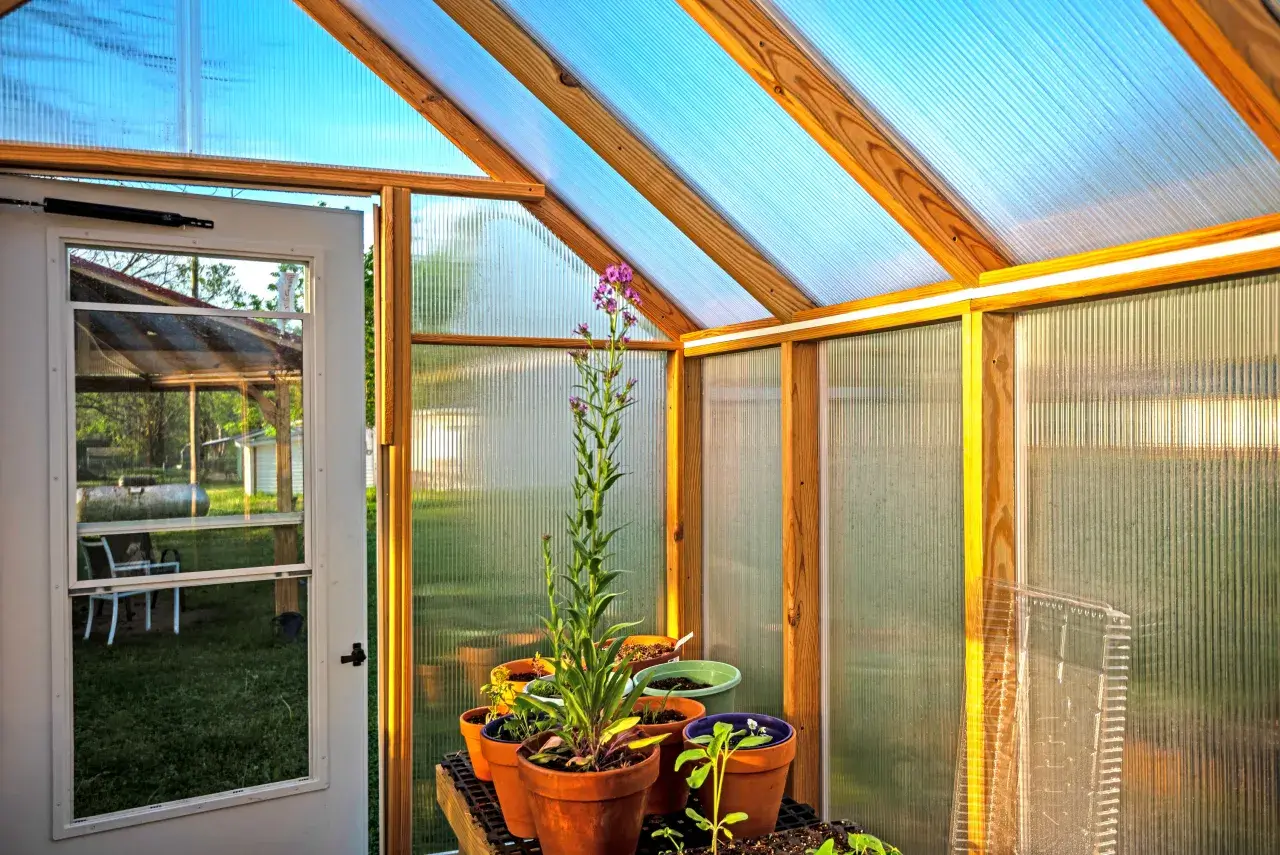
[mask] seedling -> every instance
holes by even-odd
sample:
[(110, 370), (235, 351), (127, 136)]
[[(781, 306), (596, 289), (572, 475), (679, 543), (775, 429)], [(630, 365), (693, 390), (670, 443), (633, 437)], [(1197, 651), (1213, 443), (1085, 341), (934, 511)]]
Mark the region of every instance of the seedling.
[(747, 820), (748, 816), (745, 812), (733, 812), (720, 817), (720, 802), (728, 761), (739, 750), (763, 746), (772, 741), (774, 737), (752, 719), (748, 719), (748, 729), (736, 730), (726, 722), (715, 722), (712, 734), (694, 738), (690, 740), (699, 746), (682, 752), (674, 765), (677, 771), (688, 761), (704, 761), (693, 769), (687, 779), (690, 788), (696, 790), (702, 787), (710, 775), (712, 783), (711, 818), (704, 817), (692, 808), (686, 808), (686, 814), (694, 821), (698, 828), (711, 834), (711, 852), (715, 855), (721, 835), (729, 842), (734, 838), (728, 826)]
[(652, 833), (651, 838), (665, 838), (673, 848), (667, 851), (674, 853), (674, 855), (683, 855), (684, 852), (683, 835), (679, 832), (671, 828), (665, 827), (657, 830)]
[[(884, 843), (878, 838), (873, 835), (863, 833), (855, 834), (851, 832), (848, 836), (848, 845), (853, 855), (901, 855), (901, 851), (896, 847)], [(821, 844), (820, 848), (807, 850), (808, 855), (835, 855), (835, 838), (829, 838)]]

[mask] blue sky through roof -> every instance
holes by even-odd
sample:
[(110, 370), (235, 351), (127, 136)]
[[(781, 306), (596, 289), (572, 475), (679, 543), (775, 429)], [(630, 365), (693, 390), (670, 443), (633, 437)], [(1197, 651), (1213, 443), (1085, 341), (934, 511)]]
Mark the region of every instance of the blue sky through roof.
[(545, 47), (652, 146), (819, 304), (826, 304), (949, 279), (948, 274), (744, 71), (674, 2), (651, 3), (634, 0), (500, 0)]

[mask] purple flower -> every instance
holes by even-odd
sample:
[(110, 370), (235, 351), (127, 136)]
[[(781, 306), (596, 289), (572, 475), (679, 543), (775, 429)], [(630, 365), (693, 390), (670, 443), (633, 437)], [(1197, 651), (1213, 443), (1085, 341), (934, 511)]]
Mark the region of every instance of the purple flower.
[(587, 403), (577, 396), (572, 396), (569, 400), (570, 407), (573, 413), (578, 416), (585, 416), (587, 412)]
[(573, 350), (568, 352), (568, 354), (575, 363), (583, 363), (587, 358), (587, 351), (583, 350)]
[(621, 275), (620, 268), (616, 265), (608, 265), (604, 272), (604, 278), (609, 282), (614, 283), (620, 281)]
[(628, 283), (632, 281), (633, 277), (633, 269), (626, 263), (624, 262), (617, 266), (618, 280), (623, 283)]
[(625, 326), (630, 327), (637, 323), (637, 318), (630, 310), (624, 310), (623, 314), (623, 318)]
[(628, 286), (623, 290), (623, 295), (627, 301), (638, 307), (642, 303), (639, 294), (634, 289)]
[(581, 322), (575, 329), (576, 334), (584, 338), (590, 338), (590, 333), (588, 325), (586, 322)]
[(634, 378), (629, 378), (626, 384), (626, 389), (629, 390), (633, 388), (637, 384), (637, 380), (633, 377)]
[(624, 345), (628, 345), (631, 341), (630, 335), (624, 335), (620, 338), (620, 342)]
[(614, 297), (611, 296), (606, 299), (603, 302), (600, 306), (606, 313), (615, 314), (619, 308), (618, 300)]

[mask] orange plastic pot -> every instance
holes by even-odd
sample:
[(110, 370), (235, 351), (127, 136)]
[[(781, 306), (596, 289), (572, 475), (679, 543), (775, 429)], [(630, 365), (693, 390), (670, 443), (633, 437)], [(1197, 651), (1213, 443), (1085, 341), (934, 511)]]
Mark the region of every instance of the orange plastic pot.
[[(633, 660), (630, 666), (633, 675), (648, 667), (678, 659), (679, 651), (673, 649), (667, 653), (645, 659)], [(627, 637), (624, 641), (623, 649), (632, 644), (636, 645), (666, 643), (674, 647), (678, 639), (665, 636), (649, 635), (635, 635)]]
[(664, 815), (683, 811), (687, 803), (689, 792), (687, 781), (688, 769), (678, 772), (674, 770), (675, 761), (684, 748), (681, 735), (686, 725), (705, 715), (705, 706), (696, 700), (685, 698), (642, 697), (635, 705), (634, 712), (638, 714), (647, 708), (662, 708), (665, 700), (665, 707), (682, 713), (684, 718), (675, 722), (638, 726), (646, 737), (666, 734), (667, 738), (656, 745), (660, 756), (658, 778), (650, 788), (646, 798), (645, 813)]
[(534, 823), (519, 767), (517, 753), (522, 744), (515, 742), (501, 741), (495, 737), (502, 720), (498, 719), (485, 726), (481, 732), (481, 750), (491, 769), (493, 782), (505, 824), (512, 835), (521, 838), (532, 838), (538, 836)]
[(526, 742), (519, 750), (520, 773), (526, 786), (541, 849), (547, 855), (628, 855), (636, 850), (642, 826), (647, 792), (659, 775), (659, 753), (653, 745), (644, 750), (649, 756), (634, 766), (602, 772), (560, 772), (532, 763), (528, 759), (549, 735), (542, 734)]
[(488, 707), (478, 707), (464, 712), (459, 718), (459, 725), (475, 775), (480, 781), (492, 781), (490, 766), (482, 753), (480, 733), (485, 723), (483, 715), (478, 723), (469, 723), (467, 718), (477, 714), (488, 715)]
[[(499, 668), (506, 668), (508, 672), (514, 674), (530, 672), (534, 671), (534, 660), (530, 658), (525, 658), (504, 663), (494, 668), (490, 673), (489, 683), (496, 682), (496, 673)], [(545, 659), (540, 659), (538, 663), (543, 673), (541, 676), (553, 676), (555, 672), (555, 667)], [(530, 681), (521, 681), (508, 679), (508, 682), (512, 688), (512, 694), (519, 695)]]
[[(735, 812), (745, 812), (749, 818), (730, 827), (735, 838), (750, 838), (772, 833), (775, 829), (790, 766), (795, 756), (798, 737), (792, 727), (783, 720), (759, 714), (729, 713), (702, 718), (690, 723), (684, 728), (685, 748), (703, 747), (690, 741), (691, 737), (709, 734), (717, 721), (727, 721), (737, 730), (744, 730), (748, 718), (754, 719), (774, 734), (779, 734), (774, 743), (757, 748), (741, 749), (732, 754), (726, 766), (719, 808), (719, 816)], [(713, 802), (712, 780), (710, 776), (698, 791), (703, 815), (710, 816)], [(693, 767), (686, 764), (685, 771), (691, 771)]]

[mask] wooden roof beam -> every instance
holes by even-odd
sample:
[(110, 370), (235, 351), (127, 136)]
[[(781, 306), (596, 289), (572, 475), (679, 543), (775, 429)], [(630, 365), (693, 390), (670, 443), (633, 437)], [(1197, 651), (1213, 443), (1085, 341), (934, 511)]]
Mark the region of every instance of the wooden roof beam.
[(439, 6), (601, 157), (769, 311), (781, 319), (789, 319), (797, 312), (814, 307), (812, 301), (706, 200), (583, 86), (564, 84), (561, 65), (493, 0), (436, 0)]
[(0, 0), (0, 18), (2, 18), (25, 4), (29, 0)]
[(929, 176), (915, 166), (862, 108), (856, 104), (754, 0), (679, 0), (681, 5), (733, 59), (829, 153), (952, 277), (967, 285), (975, 285), (980, 273), (1009, 266), (1011, 262), (961, 211)]
[(1261, 0), (1146, 0), (1147, 5), (1274, 156), (1280, 159), (1280, 23), (1273, 19)]
[[(508, 182), (537, 182), (537, 178), (419, 71), (338, 0), (294, 0), (300, 7), (492, 178)], [(541, 201), (521, 204), (596, 272), (625, 257), (549, 190)], [(675, 339), (700, 327), (634, 263), (637, 272), (632, 285), (642, 298), (641, 313), (668, 337)]]

